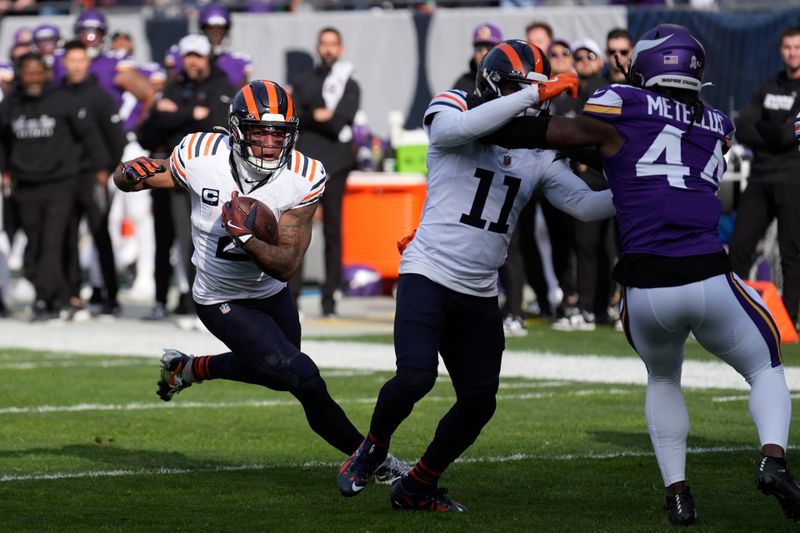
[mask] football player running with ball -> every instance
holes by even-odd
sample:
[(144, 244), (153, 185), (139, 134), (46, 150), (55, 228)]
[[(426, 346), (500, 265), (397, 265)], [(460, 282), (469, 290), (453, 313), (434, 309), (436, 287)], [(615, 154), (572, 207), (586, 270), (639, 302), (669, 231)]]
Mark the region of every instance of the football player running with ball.
[(575, 97), (578, 83), (574, 74), (550, 78), (549, 62), (541, 50), (522, 41), (512, 40), (499, 44), (485, 56), (478, 74), (476, 94), (470, 95), (454, 89), (435, 96), (424, 115), (424, 127), (429, 138), (427, 196), (420, 225), (403, 253), (398, 286), (394, 336), (397, 372), (380, 390), (367, 438), (339, 470), (338, 487), (343, 496), (355, 496), (365, 487), (387, 455), (391, 436), (420, 400), (432, 389), (437, 378), (439, 353), (442, 357), (455, 389), (456, 402), (440, 422), (432, 442), (411, 471), (393, 485), (390, 500), (393, 508), (432, 511), (464, 511), (464, 506), (450, 498), (437, 483), (444, 470), (470, 446), (493, 415), (504, 344), (502, 317), (497, 298), (497, 269), (503, 264), (519, 213), (537, 188), (557, 207), (583, 220), (601, 219), (614, 215), (610, 191), (594, 192), (572, 173), (564, 155), (552, 150), (518, 150), (480, 141), (482, 137), (496, 132), (516, 116), (544, 112), (549, 99), (567, 90)]
[[(194, 253), (192, 260), (198, 271), (192, 288), (198, 315), (206, 327), (232, 351), (218, 355), (193, 356), (169, 348), (164, 351), (157, 396), (169, 402), (175, 394), (202, 380), (221, 379), (257, 384), (274, 390), (289, 391), (302, 405), (311, 428), (333, 447), (350, 456), (364, 439), (330, 395), (314, 361), (300, 350), (301, 331), (298, 313), (285, 283), (296, 271), (311, 239), (312, 217), (325, 188), (326, 172), (321, 164), (294, 150), (299, 127), (290, 95), (274, 81), (256, 80), (243, 87), (231, 102), (227, 131), (195, 133), (186, 136), (174, 149), (169, 161), (140, 158), (120, 164), (113, 178), (122, 191), (137, 191), (149, 188), (186, 187), (191, 194)], [(256, 199), (273, 211), (278, 223), (277, 244), (269, 244), (254, 236), (252, 209), (248, 197)], [(409, 469), (407, 465), (390, 456), (381, 464), (380, 479), (388, 484)]]
[(626, 72), (631, 85), (612, 85), (598, 89), (584, 107), (582, 118), (533, 119), (530, 127), (520, 124), (532, 145), (565, 146), (598, 145), (603, 167), (613, 193), (622, 240), (622, 252), (613, 276), (624, 288), (621, 318), (629, 342), (646, 365), (648, 376), (645, 408), (648, 427), (666, 490), (666, 506), (670, 523), (688, 526), (696, 521), (695, 503), (686, 483), (685, 463), (689, 418), (681, 390), (681, 375), (685, 341), (691, 332), (703, 347), (733, 367), (751, 386), (749, 409), (757, 429), (762, 455), (756, 466), (755, 483), (763, 493), (775, 496), (789, 519), (800, 520), (800, 487), (790, 474), (785, 459), (791, 415), (791, 401), (784, 374), (778, 329), (760, 296), (733, 273), (717, 231), (721, 206), (716, 193), (726, 165), (724, 158), (735, 128), (727, 115), (702, 103), (699, 97), (707, 58), (702, 44), (685, 27), (663, 23), (644, 34), (635, 46)]

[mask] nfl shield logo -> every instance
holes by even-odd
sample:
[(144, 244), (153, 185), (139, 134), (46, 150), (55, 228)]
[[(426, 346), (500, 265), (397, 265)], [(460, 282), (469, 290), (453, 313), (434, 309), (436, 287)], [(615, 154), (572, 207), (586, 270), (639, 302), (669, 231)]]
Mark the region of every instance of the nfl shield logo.
[(231, 310), (228, 303), (224, 303), (219, 306), (219, 309), (222, 314), (228, 314), (230, 311)]
[(504, 166), (508, 166), (511, 165), (512, 160), (511, 156), (507, 154), (508, 155), (504, 155), (503, 160), (503, 164)]

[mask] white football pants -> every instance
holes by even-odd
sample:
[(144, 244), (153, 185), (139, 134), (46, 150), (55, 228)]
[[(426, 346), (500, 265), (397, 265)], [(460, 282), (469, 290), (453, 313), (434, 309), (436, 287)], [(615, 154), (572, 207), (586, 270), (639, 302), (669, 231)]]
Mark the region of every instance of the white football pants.
[(756, 426), (761, 444), (777, 444), (786, 450), (791, 414), (791, 402), (781, 363), (779, 333), (770, 314), (757, 292), (744, 284), (737, 275), (730, 273), (683, 286), (656, 288), (625, 288), (622, 318), (628, 339), (647, 367), (648, 379), (645, 408), (649, 431), (665, 486), (685, 480), (686, 441), (689, 430), (689, 418), (682, 394), (680, 384), (685, 342), (691, 332), (703, 347), (733, 367), (751, 386), (749, 409)]

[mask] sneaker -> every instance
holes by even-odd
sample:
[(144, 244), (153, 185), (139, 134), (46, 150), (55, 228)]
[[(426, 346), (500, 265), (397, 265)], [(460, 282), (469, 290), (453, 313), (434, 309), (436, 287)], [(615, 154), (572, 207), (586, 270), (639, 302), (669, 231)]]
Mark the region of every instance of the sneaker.
[(551, 328), (558, 331), (594, 331), (596, 328), (595, 317), (593, 313), (588, 312), (575, 308), (568, 308), (563, 316), (551, 324)]
[(156, 303), (146, 315), (142, 316), (142, 320), (153, 321), (157, 321), (166, 320), (168, 313), (164, 304), (162, 303)]
[(772, 495), (776, 497), (781, 506), (786, 517), (794, 521), (800, 521), (800, 486), (793, 478), (787, 467), (782, 465), (774, 458), (765, 456), (760, 459), (757, 465), (756, 476), (756, 484), (759, 490), (766, 495)]
[(36, 300), (32, 306), (30, 312), (30, 322), (42, 322), (47, 321), (57, 316), (51, 310), (49, 305), (45, 301), (41, 300)]
[(411, 470), (411, 466), (407, 463), (397, 458), (390, 453), (388, 453), (385, 461), (378, 468), (374, 473), (375, 483), (386, 485), (391, 485), (397, 480), (404, 476)]
[(121, 306), (116, 302), (114, 303), (104, 303), (101, 305), (96, 317), (107, 320), (113, 320), (120, 316), (122, 312)]
[(521, 316), (509, 315), (505, 317), (503, 323), (504, 335), (507, 337), (524, 337), (528, 333), (524, 319)]
[(449, 497), (447, 488), (432, 487), (427, 491), (418, 493), (414, 493), (406, 490), (401, 479), (393, 484), (389, 499), (391, 504), (394, 509), (415, 510), (437, 512), (462, 512), (466, 511), (466, 507), (460, 503), (454, 501)]
[(665, 508), (668, 512), (668, 518), (670, 523), (674, 525), (682, 525), (687, 526), (696, 523), (697, 519), (697, 515), (692, 495), (691, 494), (688, 485), (685, 490), (672, 496), (667, 496)]
[(349, 497), (357, 495), (365, 488), (377, 470), (385, 465), (388, 458), (388, 451), (373, 444), (365, 439), (358, 448), (341, 466), (337, 478), (338, 487), (342, 496)]
[(102, 288), (96, 287), (92, 287), (92, 292), (90, 297), (88, 303), (89, 310), (92, 316), (98, 315), (105, 300)]
[(192, 382), (188, 378), (186, 370), (190, 369), (194, 357), (173, 349), (165, 349), (161, 359), (161, 370), (157, 393), (160, 399), (164, 401), (170, 401), (175, 394), (191, 386)]

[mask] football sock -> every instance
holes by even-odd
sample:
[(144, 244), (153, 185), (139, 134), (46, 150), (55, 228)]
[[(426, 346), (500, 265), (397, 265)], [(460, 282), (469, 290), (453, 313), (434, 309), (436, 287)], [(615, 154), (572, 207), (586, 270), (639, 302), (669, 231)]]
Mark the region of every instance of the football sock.
[(371, 444), (379, 448), (383, 449), (388, 450), (390, 443), (388, 439), (385, 440), (376, 438), (373, 433), (369, 432), (366, 438)]
[(689, 429), (689, 418), (680, 387), (680, 374), (672, 379), (660, 379), (649, 375), (646, 396), (645, 408), (649, 431), (659, 467), (661, 471), (665, 487), (686, 479), (685, 469), (686, 455), (686, 441)]
[(184, 368), (181, 374), (181, 377), (188, 382), (197, 382), (205, 380), (212, 379), (211, 374), (209, 371), (209, 364), (212, 357), (210, 356), (195, 356), (191, 364)]
[(422, 457), (403, 479), (404, 488), (411, 492), (419, 493), (428, 491), (429, 489), (437, 484), (442, 472), (437, 471), (430, 468), (425, 464)]
[(769, 367), (750, 378), (751, 390), (749, 401), (749, 411), (756, 426), (761, 444), (776, 444), (787, 450), (788, 435), (792, 409), (790, 394), (786, 384), (783, 366)]

